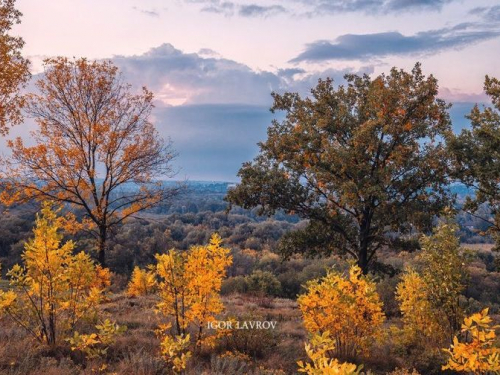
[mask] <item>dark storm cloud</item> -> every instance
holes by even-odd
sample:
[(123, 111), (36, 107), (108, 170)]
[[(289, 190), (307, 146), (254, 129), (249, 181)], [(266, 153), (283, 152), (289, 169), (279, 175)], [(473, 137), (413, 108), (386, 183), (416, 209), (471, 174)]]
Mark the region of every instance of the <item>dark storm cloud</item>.
[(483, 24), (469, 23), (463, 23), (454, 27), (422, 32), (410, 36), (406, 36), (398, 32), (388, 32), (369, 34), (347, 34), (339, 36), (333, 41), (320, 40), (307, 45), (304, 51), (292, 60), (291, 62), (337, 60), (366, 60), (393, 55), (412, 55), (416, 54), (423, 55), (450, 49), (459, 49), (486, 40), (500, 36), (500, 30), (492, 28), (488, 29)]

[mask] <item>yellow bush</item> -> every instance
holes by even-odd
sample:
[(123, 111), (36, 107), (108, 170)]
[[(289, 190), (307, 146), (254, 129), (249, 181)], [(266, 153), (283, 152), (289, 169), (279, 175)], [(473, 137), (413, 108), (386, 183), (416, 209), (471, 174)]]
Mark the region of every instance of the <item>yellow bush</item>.
[(307, 292), (298, 298), (299, 307), (302, 313), (306, 329), (313, 334), (321, 334), (328, 331), (335, 342), (335, 357), (352, 357), (367, 349), (380, 334), (385, 317), (382, 311), (382, 304), (376, 291), (376, 284), (361, 273), (361, 269), (356, 265), (352, 265), (347, 276), (336, 272), (330, 272), (323, 278), (311, 281), (306, 286)]
[(447, 365), (443, 366), (443, 370), (449, 369), (461, 372), (468, 372), (476, 374), (500, 373), (500, 349), (496, 344), (496, 336), (495, 329), (500, 326), (491, 326), (492, 321), (488, 314), (488, 308), (465, 319), (461, 329), (462, 334), (465, 338), (465, 342), (459, 342), (458, 336), (454, 336), (453, 343), (449, 349), (445, 349), (449, 356)]
[(169, 327), (168, 325), (160, 328), (162, 332), (161, 337), (161, 352), (163, 357), (174, 373), (179, 373), (186, 369), (189, 360), (192, 354), (188, 349), (190, 344), (190, 335), (173, 335), (163, 334)]
[(89, 256), (83, 252), (73, 255), (74, 244), (71, 240), (62, 244), (62, 235), (59, 231), (61, 227), (61, 220), (57, 216), (57, 211), (53, 211), (49, 204), (44, 204), (40, 215), (37, 215), (33, 238), (26, 243), (22, 257), (24, 266), (15, 265), (7, 274), (10, 279), (10, 289), (6, 291), (0, 291), (0, 313), (8, 316), (17, 324), (22, 327), (41, 343), (55, 345), (60, 338), (66, 338), (68, 334), (74, 331), (75, 326), (81, 319), (94, 317), (97, 312), (96, 308), (102, 299), (104, 290), (109, 283), (109, 271), (96, 266)]
[[(173, 250), (166, 254), (156, 255), (157, 263), (155, 269), (160, 281), (158, 285), (159, 295), (161, 300), (157, 307), (158, 311), (167, 317), (172, 318), (174, 324), (173, 329), (175, 333), (170, 336), (164, 332), (160, 334), (162, 338), (162, 348), (172, 348), (173, 343), (184, 342), (188, 336), (190, 326), (196, 333), (195, 342), (198, 349), (202, 344), (210, 346), (214, 344), (214, 336), (208, 336), (205, 329), (210, 321), (215, 321), (216, 315), (223, 311), (223, 306), (220, 296), (222, 281), (226, 274), (226, 269), (232, 262), (229, 249), (221, 247), (221, 238), (217, 235), (213, 235), (208, 246), (193, 246), (186, 252), (180, 252)], [(172, 356), (167, 351), (161, 350), (166, 358)]]
[(317, 334), (312, 337), (309, 344), (306, 344), (305, 349), (308, 356), (312, 363), (307, 363), (305, 364), (301, 361), (298, 362), (299, 368), (299, 372), (308, 374), (309, 375), (324, 375), (328, 374), (335, 375), (358, 375), (362, 369), (362, 366), (356, 366), (355, 364), (347, 363), (340, 363), (337, 359), (329, 357), (329, 353), (333, 352), (335, 348), (334, 342), (330, 337), (329, 332), (325, 332), (321, 335)]
[(434, 343), (441, 342), (446, 335), (440, 323), (444, 320), (444, 316), (440, 316), (440, 312), (435, 310), (431, 303), (427, 286), (423, 278), (416, 272), (412, 269), (407, 269), (403, 275), (400, 282), (396, 288), (396, 299), (399, 303), (401, 313), (404, 326), (403, 331), (404, 335), (408, 340), (413, 342), (418, 341), (427, 343), (431, 339)]
[(422, 250), (417, 258), (419, 272), (410, 268), (406, 270), (396, 289), (396, 296), (403, 318), (404, 326), (402, 330), (393, 329), (394, 333), (399, 334), (398, 338), (405, 348), (417, 348), (426, 352), (439, 354), (441, 348), (451, 342), (453, 335), (459, 330), (463, 312), (458, 300), (465, 286), (466, 274), (465, 259), (460, 250), (460, 244), (456, 234), (457, 226), (448, 219), (436, 226), (431, 236), (425, 236), (421, 237)]
[(135, 297), (147, 295), (154, 293), (157, 287), (157, 284), (154, 272), (150, 271), (143, 270), (136, 266), (131, 276), (131, 279), (128, 285), (126, 293), (130, 297)]
[(467, 279), (466, 260), (460, 249), (460, 241), (456, 234), (459, 227), (448, 218), (445, 222), (439, 224), (434, 230), (432, 236), (423, 236), (421, 240), (422, 250), (420, 257), (422, 264), (422, 270), (421, 274), (428, 292), (428, 296), (433, 309), (440, 312), (442, 319), (439, 323), (446, 333), (448, 342), (451, 342), (454, 335), (460, 328), (460, 324), (463, 319), (463, 310), (459, 303), (460, 296), (465, 288)]
[(107, 318), (103, 323), (96, 325), (97, 333), (85, 334), (80, 334), (75, 331), (73, 337), (67, 340), (71, 345), (71, 350), (83, 352), (89, 358), (95, 358), (103, 356), (107, 354), (108, 347), (115, 342), (116, 336), (126, 331), (126, 326), (120, 326)]

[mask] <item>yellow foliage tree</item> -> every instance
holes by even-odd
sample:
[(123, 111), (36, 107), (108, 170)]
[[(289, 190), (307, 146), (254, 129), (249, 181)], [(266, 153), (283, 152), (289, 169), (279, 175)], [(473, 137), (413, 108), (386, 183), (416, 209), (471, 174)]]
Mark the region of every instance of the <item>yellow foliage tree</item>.
[(0, 315), (4, 314), (8, 316), (16, 323), (27, 330), (39, 342), (54, 346), (60, 338), (65, 338), (70, 333), (74, 331), (75, 326), (81, 319), (93, 317), (96, 312), (96, 308), (102, 299), (104, 290), (110, 284), (110, 276), (108, 270), (95, 265), (88, 255), (83, 252), (73, 255), (74, 244), (71, 240), (62, 244), (61, 224), (63, 220), (57, 216), (57, 210), (53, 210), (50, 204), (45, 203), (41, 211), (41, 215), (37, 215), (33, 238), (26, 243), (23, 257), (24, 266), (16, 265), (6, 274), (10, 277), (10, 289), (6, 291), (0, 291)]
[[(186, 252), (170, 251), (166, 254), (157, 255), (156, 272), (160, 279), (159, 290), (161, 301), (157, 306), (159, 312), (173, 319), (176, 341), (183, 340), (187, 337), (189, 327), (194, 328), (196, 333), (196, 348), (204, 344), (209, 345), (213, 344), (212, 337), (205, 335), (204, 329), (210, 321), (214, 321), (216, 315), (223, 311), (223, 306), (220, 296), (222, 281), (226, 274), (226, 269), (232, 263), (231, 250), (221, 247), (221, 237), (215, 234), (212, 237), (208, 246), (193, 246)], [(163, 335), (164, 346), (169, 347), (173, 337)]]
[(442, 326), (443, 317), (439, 310), (434, 309), (431, 302), (428, 288), (423, 278), (414, 269), (408, 268), (403, 275), (396, 289), (396, 300), (398, 301), (404, 325), (402, 338), (406, 341), (419, 342), (423, 342), (428, 343), (430, 339), (434, 344), (442, 343), (443, 338), (445, 338), (445, 333)]
[(376, 291), (375, 283), (365, 276), (357, 265), (352, 265), (347, 276), (337, 272), (330, 272), (323, 278), (311, 281), (306, 286), (307, 292), (298, 298), (298, 303), (303, 316), (306, 329), (313, 334), (322, 334), (328, 330), (335, 343), (334, 357), (351, 358), (368, 348), (381, 332), (381, 327), (385, 319), (382, 309), (382, 304)]
[(449, 355), (448, 364), (443, 366), (443, 370), (448, 369), (461, 372), (467, 372), (477, 374), (485, 374), (489, 373), (500, 374), (500, 349), (496, 344), (496, 335), (495, 330), (500, 326), (491, 326), (492, 321), (488, 314), (487, 308), (480, 312), (465, 318), (461, 330), (466, 342), (459, 342), (458, 337), (454, 336), (453, 343), (449, 349), (444, 349)]
[(309, 344), (304, 345), (306, 352), (312, 363), (305, 363), (301, 361), (298, 362), (299, 368), (298, 372), (305, 373), (309, 375), (358, 375), (362, 369), (362, 366), (356, 366), (355, 364), (347, 363), (340, 363), (337, 359), (329, 357), (329, 353), (333, 352), (335, 348), (334, 341), (331, 339), (328, 330), (321, 335), (317, 334), (312, 337)]
[(20, 23), (21, 12), (15, 8), (15, 0), (0, 0), (0, 134), (3, 135), (7, 134), (10, 125), (22, 123), (21, 108), (23, 102), (23, 98), (18, 89), (25, 87), (30, 77), (29, 66), (29, 61), (22, 56), (21, 50), (24, 45), (23, 38), (12, 36), (10, 32), (13, 26)]
[(127, 290), (126, 294), (130, 297), (135, 297), (147, 295), (154, 293), (157, 287), (156, 277), (154, 272), (140, 269), (139, 267), (135, 267), (130, 280)]
[(405, 346), (417, 347), (437, 352), (445, 345), (451, 342), (454, 335), (459, 329), (463, 314), (459, 301), (460, 296), (465, 287), (466, 276), (465, 257), (461, 254), (459, 240), (455, 234), (457, 227), (448, 218), (435, 228), (431, 236), (423, 236), (421, 240), (422, 250), (418, 257), (419, 272), (412, 268), (407, 269), (396, 289), (396, 298), (399, 303), (404, 325), (403, 330), (399, 332)]
[(139, 94), (133, 94), (131, 86), (123, 82), (117, 68), (109, 61), (89, 61), (85, 59), (72, 60), (60, 57), (45, 60), (45, 72), (36, 83), (36, 93), (27, 94), (25, 110), (36, 120), (37, 128), (32, 132), (29, 146), (19, 137), (7, 143), (12, 155), (6, 160), (3, 189), (0, 198), (4, 204), (20, 203), (34, 199), (66, 204), (81, 210), (83, 224), (94, 236), (97, 241), (97, 256), (101, 266), (105, 265), (106, 244), (110, 231), (128, 218), (167, 200), (179, 192), (180, 187), (167, 186), (159, 181), (175, 175), (170, 161), (176, 156), (170, 142), (162, 139), (149, 119), (153, 105), (153, 94), (145, 88)]
[(435, 311), (439, 311), (443, 318), (440, 323), (447, 335), (447, 339), (450, 343), (454, 335), (460, 328), (460, 323), (463, 318), (463, 312), (459, 302), (460, 296), (465, 288), (467, 279), (466, 260), (460, 249), (460, 243), (459, 239), (456, 235), (458, 228), (456, 224), (448, 217), (435, 228), (431, 236), (423, 236), (421, 240), (422, 250), (420, 257), (422, 264), (422, 270), (421, 275), (428, 292), (429, 299)]

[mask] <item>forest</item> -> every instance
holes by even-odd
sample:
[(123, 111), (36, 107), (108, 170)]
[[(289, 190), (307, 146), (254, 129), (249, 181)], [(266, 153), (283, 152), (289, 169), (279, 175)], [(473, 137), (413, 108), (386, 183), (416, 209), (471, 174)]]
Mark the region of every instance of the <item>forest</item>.
[[(152, 119), (154, 94), (145, 87), (138, 91), (123, 80), (119, 70), (111, 61), (55, 57), (44, 60), (44, 73), (33, 78), (21, 52), (25, 42), (10, 31), (22, 19), (14, 0), (1, 0), (0, 5), (0, 132), (10, 151), (0, 160), (0, 374), (336, 374), (500, 374), (500, 115), (500, 80), (486, 75), (483, 86), (491, 105), (474, 107), (467, 116), (470, 127), (454, 133), (449, 113), (451, 105), (440, 98), (437, 78), (423, 73), (420, 62), (410, 71), (394, 68), (379, 76), (348, 74), (339, 86), (329, 77), (321, 78), (306, 97), (295, 92), (273, 93), (272, 112), (282, 114), (271, 123), (255, 158), (242, 164), (235, 182), (178, 180), (172, 163), (177, 156), (173, 142), (160, 137)], [(22, 127), (26, 116), (37, 121), (29, 141), (8, 136), (13, 127)], [(35, 80), (36, 89), (28, 90), (30, 80)]]

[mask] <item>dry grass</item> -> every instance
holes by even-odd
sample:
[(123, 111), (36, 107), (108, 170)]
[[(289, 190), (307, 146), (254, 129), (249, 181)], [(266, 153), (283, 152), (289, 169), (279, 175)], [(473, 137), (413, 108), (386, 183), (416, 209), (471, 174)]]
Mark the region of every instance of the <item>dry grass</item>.
[[(109, 348), (107, 357), (101, 360), (84, 361), (82, 356), (72, 353), (67, 343), (62, 342), (56, 350), (50, 350), (34, 342), (23, 330), (16, 327), (8, 319), (0, 320), (0, 374), (19, 375), (33, 375), (94, 374), (105, 363), (106, 369), (100, 373), (147, 375), (170, 374), (159, 354), (159, 342), (154, 331), (160, 323), (164, 323), (161, 316), (155, 313), (154, 308), (157, 301), (155, 297), (128, 298), (122, 294), (114, 294), (102, 307), (103, 311), (119, 324), (127, 326), (128, 330)], [(249, 374), (271, 374), (296, 373), (296, 360), (304, 357), (303, 343), (306, 337), (306, 333), (302, 326), (300, 315), (295, 302), (290, 300), (232, 295), (223, 298), (227, 311), (221, 319), (231, 316), (241, 320), (265, 320), (278, 322), (275, 330), (240, 330), (229, 340), (221, 340), (217, 346), (211, 350), (200, 354), (191, 363), (187, 374), (235, 374), (234, 370), (240, 368)], [(236, 361), (220, 356), (228, 351), (237, 351), (248, 356), (246, 361)]]
[(494, 245), (495, 244), (462, 244), (461, 247), (476, 251), (481, 251), (490, 252), (492, 249)]

